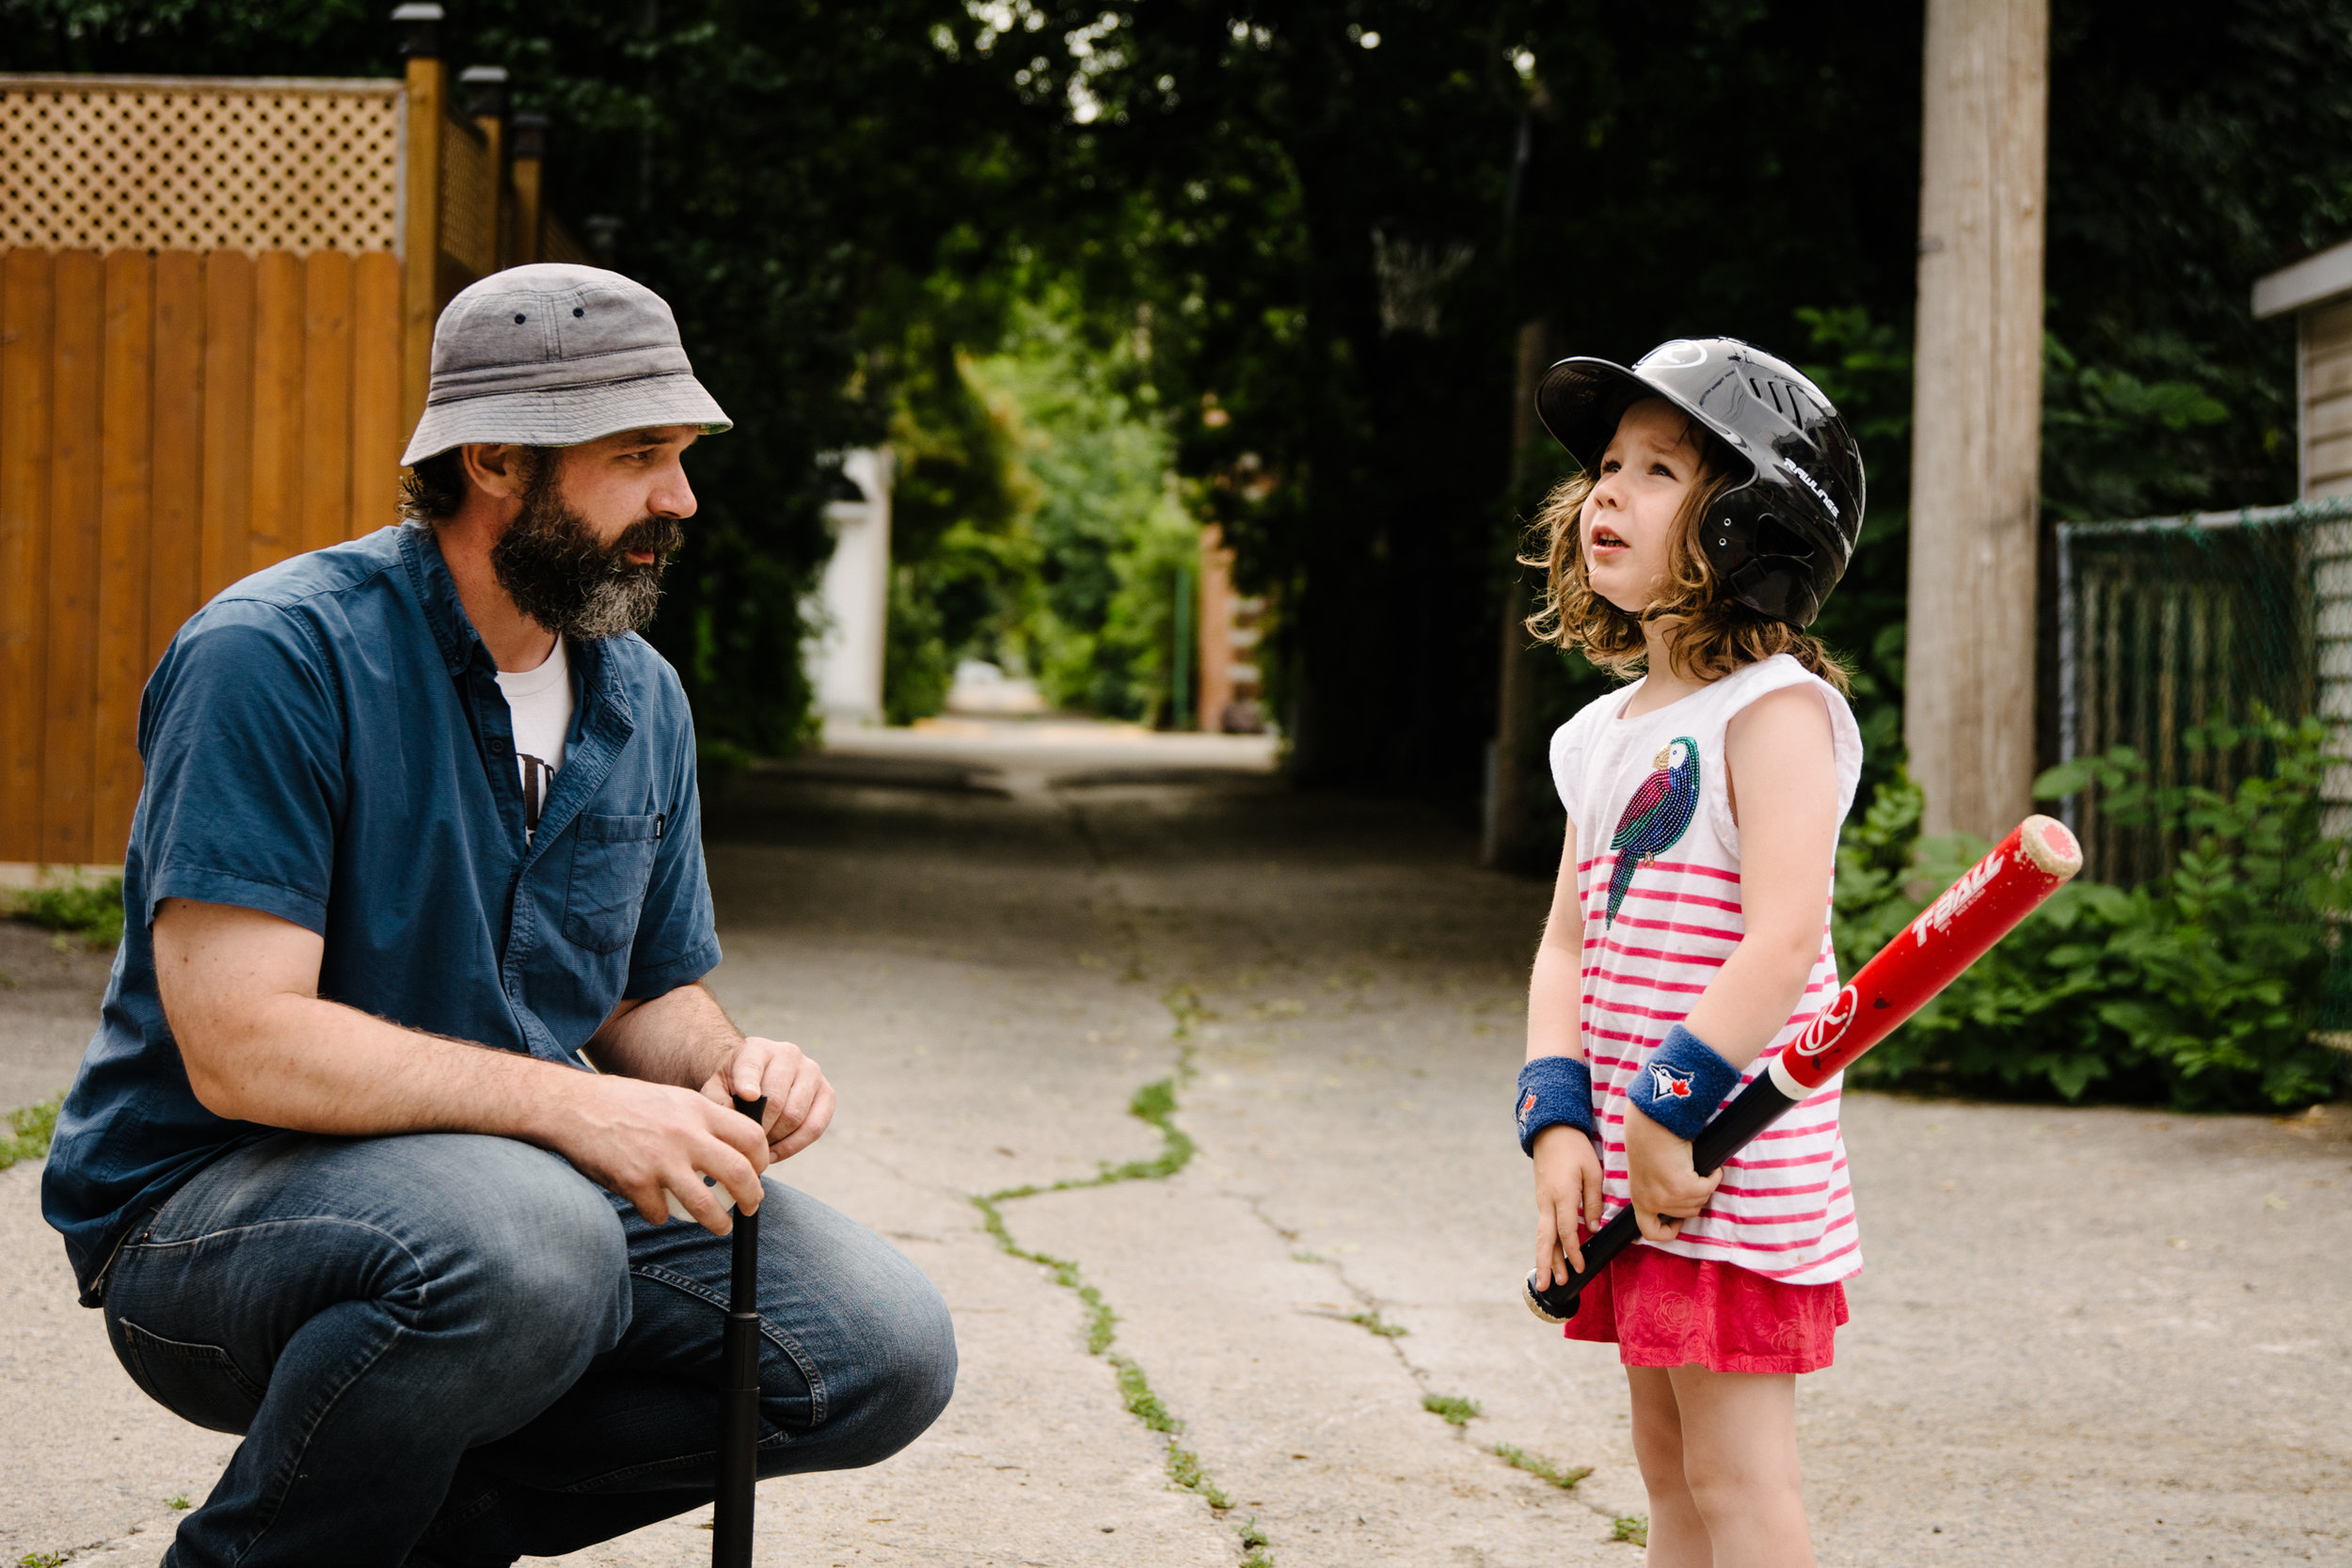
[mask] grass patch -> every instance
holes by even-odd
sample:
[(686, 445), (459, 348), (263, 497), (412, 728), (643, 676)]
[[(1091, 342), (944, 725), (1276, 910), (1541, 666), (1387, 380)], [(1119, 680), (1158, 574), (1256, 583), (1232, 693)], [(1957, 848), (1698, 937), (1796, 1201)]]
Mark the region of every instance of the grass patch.
[(184, 1494), (181, 1494), (166, 1500), (166, 1506), (169, 1509), (175, 1511), (183, 1511), (189, 1509), (192, 1505), (190, 1498)]
[(42, 1103), (0, 1115), (0, 1169), (5, 1169), (19, 1162), (43, 1159), (48, 1151), (62, 1101), (61, 1095)]
[(1344, 1321), (1353, 1323), (1378, 1337), (1391, 1338), (1406, 1337), (1410, 1331), (1404, 1326), (1385, 1320), (1376, 1310), (1366, 1309), (1345, 1315)]
[(1216, 1485), (1204, 1470), (1197, 1454), (1172, 1442), (1168, 1448), (1168, 1467), (1171, 1481), (1180, 1488), (1199, 1495), (1212, 1509), (1223, 1513), (1232, 1506), (1231, 1497)]
[(1592, 1466), (1564, 1467), (1550, 1461), (1507, 1443), (1494, 1445), (1492, 1451), (1508, 1465), (1563, 1490), (1572, 1489), (1592, 1473)]
[(1438, 1416), (1450, 1425), (1459, 1428), (1482, 1415), (1481, 1407), (1476, 1401), (1455, 1396), (1429, 1395), (1422, 1400), (1422, 1408), (1429, 1413)]
[(117, 946), (121, 940), (123, 922), (120, 877), (87, 883), (77, 879), (15, 893), (7, 912), (12, 917), (57, 933), (60, 940), (68, 936), (77, 936), (93, 948)]
[(1118, 1384), (1125, 1408), (1151, 1431), (1171, 1434), (1179, 1430), (1179, 1424), (1149, 1385), (1145, 1375), (1136, 1364), (1125, 1356), (1114, 1355), (1109, 1358), (1117, 1372)]
[(1634, 1544), (1645, 1548), (1647, 1544), (1646, 1517), (1640, 1515), (1626, 1515), (1613, 1518), (1612, 1540)]
[(19, 1560), (19, 1568), (61, 1568), (67, 1561), (66, 1554), (42, 1552), (27, 1553)]

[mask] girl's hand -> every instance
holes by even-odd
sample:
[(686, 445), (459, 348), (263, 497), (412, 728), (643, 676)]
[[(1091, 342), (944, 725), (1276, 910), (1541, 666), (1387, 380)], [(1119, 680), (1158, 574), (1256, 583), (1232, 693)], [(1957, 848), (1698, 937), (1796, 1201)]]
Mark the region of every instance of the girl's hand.
[(1583, 1268), (1578, 1227), (1581, 1217), (1586, 1233), (1599, 1229), (1602, 1198), (1602, 1171), (1594, 1145), (1579, 1128), (1555, 1124), (1537, 1134), (1533, 1148), (1538, 1223), (1536, 1267), (1539, 1290), (1566, 1279)]
[(1657, 1243), (1676, 1239), (1681, 1220), (1693, 1217), (1705, 1208), (1724, 1177), (1721, 1169), (1704, 1178), (1694, 1172), (1691, 1143), (1673, 1134), (1629, 1105), (1625, 1119), (1632, 1204), (1642, 1237)]

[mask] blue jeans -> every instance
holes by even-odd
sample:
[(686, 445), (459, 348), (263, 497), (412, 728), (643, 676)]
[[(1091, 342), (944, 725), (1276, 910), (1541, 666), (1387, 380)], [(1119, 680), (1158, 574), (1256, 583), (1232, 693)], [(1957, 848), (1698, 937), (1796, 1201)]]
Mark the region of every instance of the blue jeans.
[[(469, 1568), (570, 1552), (711, 1500), (729, 1243), (686, 1220), (655, 1228), (556, 1156), (516, 1141), (461, 1133), (340, 1140), (287, 1132), (238, 1150), (200, 1171), (135, 1231), (112, 1266), (103, 1307), (115, 1353), (144, 1391), (189, 1421), (246, 1436), (208, 1499), (182, 1522), (167, 1568), (435, 1564)], [(896, 1249), (828, 1207), (771, 1180), (761, 1211), (761, 1476), (854, 1467), (884, 1460), (923, 1432), (949, 1401), (957, 1365), (951, 1324), (935, 1287)]]

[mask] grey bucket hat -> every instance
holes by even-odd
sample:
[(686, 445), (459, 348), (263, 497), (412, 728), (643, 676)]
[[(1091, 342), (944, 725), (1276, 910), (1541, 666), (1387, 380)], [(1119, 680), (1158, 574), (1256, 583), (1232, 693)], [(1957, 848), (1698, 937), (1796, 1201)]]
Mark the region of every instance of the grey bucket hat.
[(401, 461), (409, 466), (465, 443), (570, 446), (642, 427), (692, 424), (707, 435), (728, 430), (732, 422), (693, 375), (670, 307), (651, 290), (613, 271), (562, 263), (539, 263), (499, 271), (458, 293), (436, 323), (426, 406)]

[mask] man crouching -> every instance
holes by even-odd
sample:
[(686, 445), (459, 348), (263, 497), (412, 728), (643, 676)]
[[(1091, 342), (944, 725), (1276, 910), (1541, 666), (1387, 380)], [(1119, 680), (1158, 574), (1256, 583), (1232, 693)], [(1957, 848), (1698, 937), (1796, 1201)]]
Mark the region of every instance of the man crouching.
[[(699, 980), (720, 961), (700, 836), (692, 722), (675, 673), (638, 637), (694, 504), (681, 457), (728, 420), (693, 376), (666, 304), (616, 273), (543, 264), (499, 273), (458, 294), (437, 325), (428, 404), (406, 452), (408, 524), (279, 563), (224, 591), (178, 633), (145, 689), (138, 735), (146, 772), (125, 863), (126, 932), (96, 1034), (62, 1113), (43, 1181), (43, 1207), (129, 1374), (189, 1421), (246, 1436), (208, 1499), (183, 1520), (166, 1561), (174, 1568), (504, 1563), (573, 1551), (711, 1500), (731, 1203), (762, 1213), (761, 1476), (877, 1463), (926, 1430), (950, 1398), (957, 1356), (944, 1302), (915, 1267), (868, 1230), (761, 1173), (820, 1137), (834, 1103), (823, 1072), (793, 1044), (740, 1036)], [(730, 1098), (767, 1098), (764, 1137)]]

